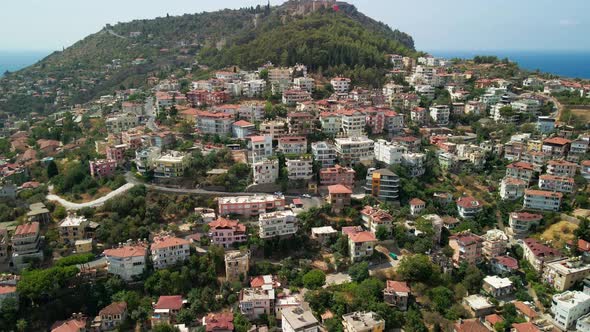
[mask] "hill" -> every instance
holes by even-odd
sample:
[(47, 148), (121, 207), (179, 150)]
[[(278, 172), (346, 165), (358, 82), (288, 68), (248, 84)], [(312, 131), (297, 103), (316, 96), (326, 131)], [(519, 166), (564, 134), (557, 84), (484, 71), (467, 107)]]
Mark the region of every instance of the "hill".
[(314, 70), (332, 70), (340, 72), (362, 68), (383, 68), (387, 66), (386, 53), (412, 54), (415, 50), (412, 37), (364, 15), (353, 6), (342, 2), (294, 0), (277, 7), (262, 6), (206, 13), (171, 16), (107, 25), (100, 31), (85, 38), (62, 51), (55, 52), (34, 65), (0, 79), (0, 96), (5, 97), (0, 104), (0, 110), (12, 114), (24, 114), (32, 112), (47, 113), (68, 105), (84, 103), (122, 88), (144, 86), (148, 76), (164, 77), (172, 73), (184, 74), (183, 68), (193, 68), (196, 60), (215, 69), (234, 64), (249, 68), (255, 67), (270, 61), (278, 65), (307, 64)]

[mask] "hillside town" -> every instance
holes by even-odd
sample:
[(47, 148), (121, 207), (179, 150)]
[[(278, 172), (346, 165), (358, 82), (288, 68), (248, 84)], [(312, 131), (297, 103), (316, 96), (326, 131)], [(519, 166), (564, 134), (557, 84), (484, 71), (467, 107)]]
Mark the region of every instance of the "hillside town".
[[(521, 70), (513, 63), (488, 56), (465, 60), (389, 54), (383, 85), (370, 86), (345, 75), (325, 77), (302, 60), (296, 65), (251, 64), (254, 70), (232, 66), (219, 71), (196, 62), (189, 68), (177, 68), (166, 76), (155, 73), (139, 86), (125, 87), (87, 103), (71, 104), (68, 93), (94, 85), (92, 78), (3, 78), (0, 103), (20, 93), (41, 98), (52, 96), (61, 110), (54, 113), (0, 114), (0, 310), (0, 330), (69, 332), (104, 331), (310, 332), (421, 331), (479, 332), (590, 331), (590, 111), (571, 99), (590, 101), (590, 83)], [(140, 57), (129, 63), (111, 58), (100, 75), (112, 75), (117, 68), (142, 64)], [(315, 6), (332, 6), (332, 1), (313, 2)]]

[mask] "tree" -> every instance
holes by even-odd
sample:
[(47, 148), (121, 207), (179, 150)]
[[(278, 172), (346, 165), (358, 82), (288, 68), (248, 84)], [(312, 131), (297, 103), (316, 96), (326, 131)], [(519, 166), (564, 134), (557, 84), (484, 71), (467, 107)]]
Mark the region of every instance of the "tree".
[(47, 176), (50, 180), (51, 179), (59, 174), (59, 171), (56, 163), (52, 160), (50, 160), (47, 166)]
[(383, 225), (379, 225), (376, 230), (376, 233), (375, 233), (378, 240), (383, 241), (387, 239), (390, 234), (387, 228)]
[(431, 262), (428, 256), (421, 254), (415, 254), (417, 255), (403, 257), (398, 268), (398, 274), (403, 280), (417, 282), (421, 282), (429, 284), (434, 284), (438, 281), (440, 272), (438, 267)]
[(234, 319), (233, 321), (235, 329), (236, 332), (245, 332), (249, 331), (252, 325), (251, 324), (247, 318), (240, 312), (235, 310), (234, 315)]
[(359, 283), (361, 282), (369, 277), (368, 264), (367, 262), (360, 262), (362, 263), (357, 263), (353, 265), (349, 268), (348, 273), (353, 281)]
[(453, 303), (453, 291), (443, 286), (438, 287), (434, 288), (429, 292), (429, 296), (432, 301), (434, 305), (435, 310), (436, 310), (440, 313), (444, 313), (450, 308)]
[(152, 332), (180, 332), (180, 329), (171, 325), (164, 323), (163, 323), (155, 325), (152, 329)]
[(306, 288), (312, 289), (316, 289), (323, 286), (325, 283), (326, 277), (324, 272), (320, 270), (316, 269), (313, 269), (305, 274), (303, 277), (303, 282)]
[(196, 318), (191, 310), (187, 309), (181, 309), (178, 314), (177, 317), (177, 321), (183, 324), (190, 325)]
[(404, 330), (408, 332), (428, 332), (428, 328), (425, 325), (419, 311), (412, 309), (410, 309), (407, 313), (406, 318), (406, 322), (404, 325)]
[(17, 331), (22, 332), (26, 331), (28, 325), (27, 321), (23, 319), (19, 319), (16, 324)]

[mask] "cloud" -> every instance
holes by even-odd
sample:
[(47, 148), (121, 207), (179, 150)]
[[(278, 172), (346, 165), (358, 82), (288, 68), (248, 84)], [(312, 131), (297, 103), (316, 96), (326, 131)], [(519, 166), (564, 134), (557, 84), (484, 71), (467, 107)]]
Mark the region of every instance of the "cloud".
[(570, 19), (562, 19), (559, 21), (559, 25), (564, 26), (573, 26), (581, 24), (578, 21)]

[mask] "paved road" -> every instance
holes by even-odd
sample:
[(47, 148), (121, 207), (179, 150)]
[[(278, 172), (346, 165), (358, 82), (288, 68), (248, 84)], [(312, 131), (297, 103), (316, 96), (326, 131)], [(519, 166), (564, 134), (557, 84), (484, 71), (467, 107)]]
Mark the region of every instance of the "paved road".
[(155, 110), (154, 101), (152, 97), (148, 97), (145, 104), (145, 112), (148, 117), (149, 117), (147, 123), (146, 122), (146, 127), (154, 132), (158, 132), (159, 128), (155, 122), (155, 115), (154, 108)]
[(47, 195), (47, 200), (52, 201), (58, 202), (68, 210), (77, 210), (88, 207), (93, 208), (101, 206), (107, 201), (113, 198), (126, 192), (130, 189), (136, 185), (132, 183), (128, 183), (111, 192), (104, 196), (92, 201), (88, 202), (80, 203), (76, 203), (68, 201), (56, 195), (52, 194)]

